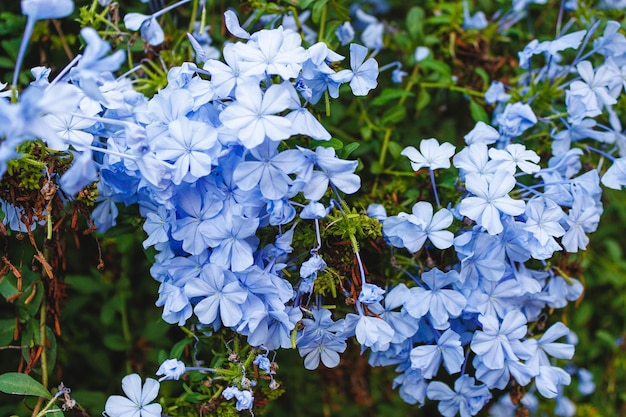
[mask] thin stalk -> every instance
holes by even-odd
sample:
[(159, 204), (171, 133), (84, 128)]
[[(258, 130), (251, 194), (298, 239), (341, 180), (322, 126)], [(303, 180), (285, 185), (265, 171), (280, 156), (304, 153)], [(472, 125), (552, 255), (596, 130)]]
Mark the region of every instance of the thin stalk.
[(50, 409), (56, 402), (61, 393), (61, 391), (54, 396), (54, 397), (50, 399), (43, 409), (37, 413), (35, 417), (43, 417), (48, 413)]
[(12, 80), (12, 87), (16, 87), (18, 82), (19, 74), (26, 49), (30, 40), (34, 27), (36, 21), (33, 17), (28, 16), (25, 28), (19, 50), (16, 62)]
[[(42, 378), (41, 383), (46, 389), (48, 386), (48, 378), (47, 355), (45, 339), (46, 339), (46, 301), (45, 296), (42, 299), (40, 307), (39, 328), (39, 336), (41, 349), (41, 358), (40, 356)], [(43, 404), (44, 399), (40, 397), (37, 402), (32, 412), (32, 416), (37, 416), (41, 415), (40, 410)]]
[(446, 89), (451, 91), (460, 92), (469, 96), (484, 97), (484, 93), (453, 85), (444, 84), (444, 83), (425, 82), (421, 82), (419, 87), (430, 88), (437, 88)]
[(191, 16), (189, 25), (188, 30), (189, 34), (194, 32), (195, 20), (198, 8), (198, 6), (199, 0), (194, 0), (193, 2)]
[(436, 203), (438, 207), (442, 207), (441, 206), (437, 190), (434, 174), (434, 172), (430, 167), (429, 169), (430, 177), (432, 185)]
[(161, 10), (152, 14), (152, 18), (156, 18), (179, 6), (189, 2), (190, 0), (180, 0), (180, 1), (164, 8)]
[[(393, 129), (389, 127), (385, 129), (385, 133), (382, 144), (381, 148), (381, 152), (379, 158), (379, 162), (381, 169), (385, 167), (384, 166), (389, 143)], [(413, 69), (412, 73), (408, 80), (406, 87), (403, 89), (407, 92), (411, 91), (415, 83), (418, 73), (419, 69), (419, 65), (415, 65)], [(404, 95), (398, 100), (398, 106), (402, 106), (405, 102), (408, 96)]]
[(318, 36), (318, 41), (323, 43), (325, 35), (325, 30), (327, 15), (327, 4), (324, 4), (323, 9), (322, 7), (322, 12), (320, 20), (320, 28)]

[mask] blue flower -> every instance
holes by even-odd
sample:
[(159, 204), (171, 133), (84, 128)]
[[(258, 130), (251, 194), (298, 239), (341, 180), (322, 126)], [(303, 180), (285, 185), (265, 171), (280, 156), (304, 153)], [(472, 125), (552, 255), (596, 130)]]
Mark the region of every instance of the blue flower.
[(131, 374), (126, 376), (122, 380), (122, 389), (127, 397), (115, 395), (109, 397), (105, 405), (105, 412), (110, 417), (161, 417), (162, 408), (160, 404), (149, 404), (157, 397), (160, 386), (159, 382), (151, 378), (147, 378), (142, 388), (141, 379), (138, 374)]
[(561, 225), (565, 214), (560, 207), (550, 200), (543, 198), (535, 198), (527, 203), (526, 210), (526, 221), (524, 229), (532, 233), (535, 239), (537, 239), (542, 246), (546, 246), (549, 240), (558, 237), (565, 235), (565, 231)]
[(252, 410), (253, 402), (253, 396), (251, 391), (247, 390), (240, 391), (236, 386), (226, 387), (222, 393), (223, 397), (229, 400), (233, 398), (237, 398), (236, 406), (237, 411), (241, 411), (245, 409)]
[(254, 62), (248, 62), (241, 59), (234, 44), (226, 44), (222, 52), (225, 63), (215, 59), (209, 59), (205, 64), (203, 68), (210, 72), (212, 85), (217, 96), (221, 98), (225, 98), (230, 96), (234, 88), (242, 84), (251, 84), (258, 83), (263, 77), (262, 73)]
[(236, 167), (233, 176), (233, 180), (240, 189), (247, 191), (259, 186), (262, 196), (270, 200), (277, 200), (286, 196), (292, 183), (292, 179), (287, 175), (293, 173), (300, 169), (305, 162), (304, 156), (300, 151), (295, 149), (278, 152), (274, 142), (267, 141), (250, 151), (250, 160), (243, 161)]
[(519, 136), (525, 131), (533, 126), (537, 123), (537, 119), (531, 108), (528, 104), (518, 102), (513, 104), (507, 104), (504, 111), (497, 116), (497, 121), (501, 134), (506, 137), (510, 138)]
[(522, 313), (516, 310), (512, 310), (503, 318), (501, 323), (496, 317), (490, 316), (480, 316), (479, 320), (482, 325), (482, 331), (477, 331), (472, 338), (471, 349), (478, 355), (480, 355), (483, 362), (489, 369), (502, 369), (505, 363), (505, 359), (518, 360), (518, 354), (520, 350), (525, 351), (525, 349), (520, 349), (520, 339), (525, 336), (527, 331), (526, 318)]
[(21, 0), (21, 7), (22, 13), (30, 18), (37, 20), (52, 19), (57, 19), (65, 17), (71, 14), (74, 9), (74, 0)]
[(288, 109), (290, 97), (288, 90), (280, 85), (273, 84), (263, 93), (257, 84), (238, 85), (235, 93), (236, 101), (221, 112), (219, 118), (225, 126), (238, 132), (237, 136), (241, 142), (247, 149), (251, 149), (261, 144), (267, 136), (271, 141), (278, 141), (289, 138), (291, 134), (291, 122), (287, 119), (276, 114)]
[(353, 28), (350, 22), (344, 22), (343, 25), (339, 26), (335, 32), (335, 36), (336, 35), (341, 45), (346, 45), (351, 42), (354, 38), (355, 33)]
[(271, 364), (269, 360), (266, 355), (260, 355), (260, 354), (255, 357), (253, 364), (258, 366), (259, 368), (267, 373), (271, 373)]
[(437, 249), (445, 249), (452, 246), (454, 236), (452, 232), (443, 229), (447, 228), (452, 224), (453, 218), (452, 213), (446, 209), (442, 209), (433, 215), (433, 208), (431, 204), (427, 202), (418, 202), (413, 207), (412, 214), (401, 213), (397, 216), (392, 216), (385, 219), (383, 223), (383, 231), (385, 236), (394, 246), (407, 248), (410, 252), (414, 253), (420, 250), (428, 238)]
[(243, 316), (243, 312), (241, 306), (247, 298), (247, 292), (243, 289), (235, 276), (229, 270), (224, 270), (220, 267), (214, 264), (207, 264), (203, 269), (200, 275), (200, 279), (191, 280), (185, 284), (185, 293), (191, 300), (195, 297), (201, 297), (201, 299), (194, 308), (194, 312), (202, 324), (213, 324), (216, 329), (220, 327), (219, 322), (228, 327), (234, 327), (240, 322)]
[(250, 39), (247, 44), (238, 43), (238, 52), (243, 60), (254, 63), (258, 70), (269, 75), (279, 75), (283, 80), (287, 80), (297, 78), (302, 67), (302, 63), (308, 58), (306, 51), (301, 45), (302, 40), (300, 36), (297, 32), (279, 26), (277, 29), (269, 30), (261, 30), (251, 35)]
[(467, 303), (466, 298), (456, 290), (443, 288), (458, 281), (460, 277), (455, 270), (445, 273), (436, 268), (427, 272), (423, 273), (421, 277), (427, 288), (419, 287), (410, 288), (410, 294), (405, 303), (405, 307), (408, 313), (413, 317), (420, 318), (428, 314), (432, 321), (433, 326), (437, 329), (444, 330), (450, 326), (448, 321), (450, 317), (458, 317), (462, 312)]
[(202, 235), (206, 237), (206, 242), (212, 247), (211, 262), (233, 271), (242, 271), (253, 264), (253, 253), (258, 243), (255, 233), (259, 225), (259, 218), (250, 219), (242, 216), (230, 213), (225, 214), (221, 214), (200, 224), (199, 228)]
[(318, 272), (324, 270), (327, 265), (323, 260), (317, 253), (313, 253), (311, 257), (307, 261), (303, 262), (299, 271), (301, 278), (305, 279), (311, 277), (315, 278)]
[(466, 177), (466, 187), (474, 196), (464, 198), (458, 206), (459, 213), (475, 221), (486, 229), (489, 234), (499, 234), (503, 229), (500, 213), (514, 216), (522, 214), (525, 208), (525, 203), (521, 200), (515, 200), (507, 194), (515, 187), (516, 180), (512, 175), (505, 171), (498, 171), (495, 175), (493, 180), (489, 182), (483, 177), (475, 173), (469, 173)]
[(344, 70), (331, 77), (340, 82), (350, 82), (350, 86), (354, 95), (359, 96), (367, 95), (370, 90), (376, 88), (377, 84), (377, 77), (379, 72), (377, 61), (373, 58), (365, 59), (368, 52), (367, 48), (361, 45), (354, 43), (350, 45), (350, 70)]
[(361, 182), (359, 176), (354, 173), (358, 165), (358, 161), (349, 161), (340, 159), (336, 156), (334, 148), (316, 147), (315, 153), (307, 149), (300, 148), (309, 158), (313, 159), (315, 163), (320, 169), (312, 171), (312, 176), (303, 188), (304, 196), (308, 199), (317, 201), (322, 198), (328, 188), (329, 183), (348, 194), (355, 193), (360, 188)]
[(177, 359), (167, 359), (161, 364), (156, 373), (157, 376), (164, 375), (158, 381), (169, 380), (178, 380), (186, 372), (186, 368), (185, 364), (181, 361)]
[(437, 139), (431, 138), (429, 139), (425, 139), (420, 142), (420, 152), (412, 146), (405, 147), (401, 153), (401, 154), (409, 158), (413, 170), (418, 171), (423, 167), (433, 170), (440, 169), (446, 169), (450, 167), (450, 159), (454, 153), (455, 148), (452, 144), (445, 142), (440, 145)]
[(385, 351), (387, 350), (395, 332), (389, 324), (380, 318), (362, 315), (349, 314), (346, 319), (356, 320), (355, 334), (358, 342), (365, 347), (370, 347), (374, 351)]
[(468, 417), (476, 415), (491, 398), (490, 390), (484, 385), (474, 386), (475, 379), (466, 374), (458, 378), (455, 382), (453, 391), (444, 383), (437, 381), (431, 382), (428, 386), (427, 391), (427, 395), (429, 399), (440, 401), (438, 408), (439, 412), (445, 417), (453, 417), (458, 413), (463, 417)]
[(244, 39), (250, 39), (250, 33), (245, 30), (241, 27), (237, 16), (235, 12), (231, 10), (226, 10), (224, 13), (224, 22), (227, 29), (231, 34), (237, 37)]
[(410, 355), (412, 368), (421, 370), (423, 377), (429, 379), (436, 375), (442, 362), (450, 375), (459, 372), (464, 361), (464, 356), (459, 335), (450, 329), (448, 329), (438, 339), (436, 345), (424, 345), (413, 348)]
[(217, 131), (205, 123), (190, 120), (183, 117), (170, 122), (168, 126), (168, 133), (159, 137), (154, 146), (154, 150), (158, 158), (173, 164), (174, 168), (172, 175), (172, 181), (176, 186), (183, 182), (191, 183), (211, 172), (212, 166), (221, 148), (217, 142)]
[(376, 285), (368, 283), (364, 283), (362, 287), (358, 299), (362, 304), (371, 304), (376, 303), (382, 300), (385, 290), (384, 290)]
[(299, 347), (299, 354), (306, 359), (304, 359), (304, 367), (309, 370), (314, 370), (319, 366), (320, 360), (326, 367), (331, 368), (336, 367), (340, 362), (340, 358), (339, 353), (343, 353), (347, 346), (345, 341), (341, 339), (320, 339), (306, 346)]

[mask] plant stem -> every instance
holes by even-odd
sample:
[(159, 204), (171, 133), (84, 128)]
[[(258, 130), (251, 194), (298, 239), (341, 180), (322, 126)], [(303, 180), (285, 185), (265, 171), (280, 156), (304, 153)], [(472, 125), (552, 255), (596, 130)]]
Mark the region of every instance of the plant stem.
[(484, 93), (453, 85), (441, 83), (425, 82), (421, 82), (419, 85), (424, 88), (435, 88), (446, 89), (451, 91), (460, 92), (469, 96), (484, 97)]
[[(388, 146), (393, 129), (389, 127), (385, 129), (385, 136), (384, 136), (379, 159), (380, 168), (384, 170), (384, 165), (388, 148)], [(417, 78), (418, 73), (419, 69), (419, 65), (415, 65), (411, 75), (404, 90), (407, 92), (410, 92), (414, 85)], [(398, 106), (402, 106), (405, 102), (408, 96), (409, 95), (404, 95), (400, 97), (398, 102)]]
[(36, 20), (29, 16), (27, 20), (22, 39), (20, 45), (13, 75), (12, 82), (12, 87), (16, 87), (17, 85), (19, 74), (24, 56), (33, 31)]
[(323, 9), (322, 7), (322, 12), (320, 20), (320, 28), (318, 36), (318, 41), (320, 42), (324, 42), (325, 34), (325, 30), (327, 14), (327, 4), (324, 4)]
[(57, 396), (54, 396), (54, 397), (50, 399), (43, 409), (37, 413), (35, 417), (42, 417), (46, 415), (48, 411), (55, 403), (57, 399)]
[[(41, 382), (46, 389), (48, 386), (48, 379), (47, 356), (45, 339), (46, 341), (46, 300), (45, 295), (42, 299), (40, 307), (39, 330), (39, 341), (42, 349), (40, 358), (42, 379)], [(33, 410), (32, 416), (37, 416), (41, 415), (40, 409), (43, 403), (43, 398), (40, 396)], [(50, 406), (50, 402), (46, 407)], [(42, 409), (42, 413), (46, 408)]]
[(199, 0), (194, 0), (193, 2), (191, 15), (188, 30), (188, 32), (192, 34), (194, 32), (195, 20), (198, 8), (198, 6)]

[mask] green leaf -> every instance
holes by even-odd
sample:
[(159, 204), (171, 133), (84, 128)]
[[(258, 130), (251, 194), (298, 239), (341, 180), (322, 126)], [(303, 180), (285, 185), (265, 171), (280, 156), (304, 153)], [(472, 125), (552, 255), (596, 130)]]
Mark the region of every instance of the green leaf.
[(316, 1), (317, 0), (299, 0), (298, 2), (299, 6), (301, 9), (305, 9), (309, 7), (312, 3)]
[(15, 277), (12, 276), (6, 275), (0, 278), (0, 295), (6, 299), (15, 295), (19, 293), (17, 286), (13, 282)]
[(13, 339), (14, 331), (16, 323), (16, 319), (2, 319), (0, 322), (0, 346), (6, 346), (10, 344)]
[(330, 140), (326, 141), (321, 141), (315, 140), (311, 142), (311, 148), (315, 148), (320, 146), (328, 148), (334, 148), (335, 150), (342, 149), (343, 147), (343, 142), (340, 140), (336, 138), (331, 138)]
[(479, 75), (483, 82), (486, 86), (490, 84), (490, 78), (486, 71), (482, 68), (478, 67), (473, 71), (478, 75)]
[(121, 309), (123, 301), (120, 295), (117, 294), (107, 300), (103, 305), (100, 314), (100, 319), (102, 324), (106, 325), (110, 325), (115, 321), (116, 315)]
[(361, 137), (366, 141), (371, 139), (372, 135), (372, 131), (371, 127), (367, 125), (364, 125), (359, 129)]
[(40, 383), (28, 375), (21, 373), (11, 372), (0, 375), (0, 391), (9, 394), (42, 397), (50, 399), (52, 396), (48, 390)]
[(10, 68), (8, 69), (14, 68), (15, 64), (16, 63), (12, 60), (6, 57), (2, 56), (1, 58), (0, 56), (0, 68)]
[(320, 21), (321, 16), (325, 6), (326, 6), (327, 0), (315, 0), (315, 3), (312, 8), (312, 19), (314, 23), (318, 24)]
[(371, 163), (370, 168), (370, 172), (375, 175), (382, 173), (383, 169), (382, 165), (377, 161), (375, 161)]
[(404, 106), (394, 106), (384, 112), (381, 121), (382, 125), (392, 124), (396, 123), (405, 119), (406, 115), (406, 110)]
[(112, 334), (108, 334), (104, 336), (103, 341), (104, 345), (109, 349), (116, 351), (128, 351), (131, 347), (131, 343), (125, 340), (122, 335)]
[(417, 111), (421, 111), (423, 109), (429, 104), (431, 100), (431, 96), (427, 89), (424, 88), (420, 89), (420, 90), (418, 94), (416, 105), (416, 109)]
[(404, 148), (403, 146), (398, 143), (394, 141), (390, 141), (388, 145), (388, 149), (390, 154), (396, 159), (399, 158), (401, 153)]
[(435, 25), (433, 26), (442, 25), (447, 25), (451, 24), (451, 16), (449, 15), (441, 15), (437, 16), (433, 16), (425, 20), (430, 25)]
[(420, 66), (425, 69), (428, 69), (436, 73), (440, 76), (439, 78), (440, 82), (451, 82), (451, 71), (450, 67), (446, 63), (429, 58), (424, 60), (420, 62)]
[(412, 7), (409, 11), (406, 18), (406, 26), (408, 31), (412, 38), (418, 40), (423, 37), (423, 26), (425, 13), (421, 7)]
[(484, 108), (475, 101), (471, 99), (470, 104), (470, 112), (472, 117), (476, 122), (481, 121), (488, 124), (489, 122), (489, 118), (487, 113)]
[(616, 337), (613, 335), (604, 330), (598, 330), (596, 333), (596, 339), (601, 342), (602, 342), (613, 351), (617, 350), (618, 347), (616, 343), (615, 344)]
[(342, 159), (344, 159), (348, 158), (351, 153), (357, 149), (360, 145), (360, 143), (356, 142), (354, 142), (347, 145), (342, 149), (341, 154)]
[(388, 103), (389, 101), (403, 97), (407, 97), (414, 96), (413, 92), (406, 91), (402, 89), (395, 89), (389, 88), (382, 91), (381, 95), (373, 99), (370, 103), (371, 106), (382, 106)]
[(184, 350), (187, 346), (192, 344), (193, 340), (194, 339), (187, 338), (178, 342), (172, 347), (169, 358), (178, 359), (181, 357)]

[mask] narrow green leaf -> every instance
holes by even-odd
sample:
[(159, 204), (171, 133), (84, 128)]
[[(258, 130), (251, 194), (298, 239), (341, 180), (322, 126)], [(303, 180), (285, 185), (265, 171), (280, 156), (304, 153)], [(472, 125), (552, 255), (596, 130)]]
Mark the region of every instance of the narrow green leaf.
[(298, 2), (299, 6), (301, 9), (305, 9), (311, 5), (315, 0), (299, 0)]
[(472, 100), (470, 102), (470, 113), (475, 122), (482, 121), (485, 123), (489, 123), (489, 118), (487, 113), (483, 107), (479, 105), (476, 101)]
[(0, 322), (0, 346), (6, 346), (10, 344), (13, 339), (14, 331), (16, 323), (16, 319), (2, 319)]
[(406, 116), (406, 111), (405, 107), (401, 106), (394, 106), (384, 112), (381, 120), (381, 124), (385, 125), (389, 124), (393, 124), (398, 122), (404, 120)]
[(318, 24), (320, 21), (323, 10), (327, 2), (327, 0), (316, 0), (312, 8), (312, 19), (314, 23)]
[(383, 169), (382, 165), (377, 161), (373, 161), (370, 167), (370, 172), (375, 175), (382, 173)]
[(354, 142), (347, 145), (342, 149), (341, 153), (341, 157), (344, 159), (348, 158), (351, 153), (357, 149), (360, 145), (360, 143), (356, 142)]
[(396, 99), (407, 96), (414, 96), (413, 92), (406, 91), (402, 89), (395, 89), (389, 88), (382, 91), (381, 95), (373, 99), (370, 103), (371, 106), (382, 106), (386, 104), (390, 101)]
[(429, 104), (431, 100), (431, 96), (427, 89), (423, 88), (422, 88), (418, 94), (416, 105), (416, 109), (417, 111), (421, 111), (423, 109)]
[(343, 148), (343, 142), (340, 140), (336, 138), (331, 138), (330, 140), (326, 141), (321, 141), (315, 140), (311, 142), (311, 148), (315, 148), (320, 146), (328, 148), (333, 148), (337, 150)]
[(366, 141), (371, 139), (372, 135), (372, 130), (370, 126), (366, 125), (364, 125), (359, 129), (361, 137)]
[(128, 351), (131, 347), (131, 343), (125, 340), (122, 335), (112, 334), (108, 334), (104, 336), (103, 341), (104, 345), (109, 349), (115, 351)]
[(50, 399), (52, 396), (48, 390), (40, 383), (28, 375), (21, 373), (11, 372), (0, 375), (0, 391), (9, 394), (42, 397)]
[(486, 87), (487, 86), (490, 84), (490, 78), (486, 71), (482, 68), (478, 67), (473, 71), (478, 75), (479, 75)]
[(193, 340), (188, 338), (186, 338), (178, 342), (172, 347), (169, 358), (178, 359), (181, 357), (186, 347), (192, 344)]
[(406, 18), (406, 26), (409, 33), (412, 38), (418, 40), (423, 37), (423, 26), (425, 13), (421, 7), (412, 7), (409, 11)]
[(440, 76), (439, 79), (440, 82), (451, 82), (451, 71), (450, 67), (446, 63), (429, 58), (424, 60), (419, 63), (422, 68), (430, 70), (436, 73)]
[(388, 145), (388, 148), (389, 152), (395, 159), (399, 158), (401, 153), (404, 148), (403, 146), (398, 143), (394, 141), (390, 141)]

